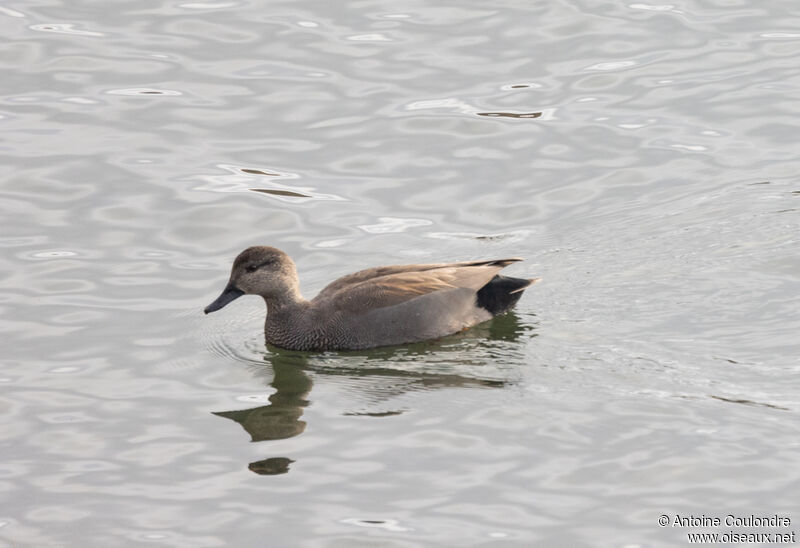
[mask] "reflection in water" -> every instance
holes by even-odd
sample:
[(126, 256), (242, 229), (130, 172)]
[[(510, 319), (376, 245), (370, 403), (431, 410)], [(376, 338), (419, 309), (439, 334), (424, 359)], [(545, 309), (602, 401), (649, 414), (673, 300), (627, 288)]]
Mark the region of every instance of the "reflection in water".
[(725, 402), (746, 405), (765, 407), (779, 410), (790, 411), (789, 408), (767, 403), (752, 401), (747, 399), (735, 398), (731, 398), (714, 395), (710, 395), (711, 398)]
[(250, 409), (231, 411), (217, 412), (213, 414), (227, 418), (239, 423), (251, 435), (251, 441), (258, 441), (282, 439), (293, 437), (303, 432), (306, 426), (305, 421), (298, 420), (302, 414), (302, 409), (308, 405), (307, 397), (312, 385), (311, 378), (300, 368), (295, 363), (283, 361), (278, 359), (271, 360), (274, 373), (274, 379), (272, 385), (277, 391), (269, 397), (270, 404)]
[[(530, 338), (538, 336), (533, 331), (533, 326), (524, 324), (520, 322), (517, 314), (512, 311), (506, 314), (497, 317), (492, 321), (487, 323), (488, 335), (489, 340), (514, 342), (518, 340), (520, 336), (527, 333)], [(529, 315), (535, 317), (534, 313)]]
[(270, 189), (250, 188), (251, 191), (280, 196), (298, 197), (305, 198), (310, 198), (311, 196), (297, 192), (279, 189)]
[(542, 112), (519, 113), (511, 112), (480, 112), (475, 114), (479, 115), (477, 116), (495, 117), (527, 118), (529, 119), (538, 118), (542, 116)]
[(285, 457), (275, 457), (269, 458), (255, 462), (249, 464), (248, 468), (252, 471), (260, 475), (277, 475), (286, 473), (289, 469), (289, 465), (294, 461)]
[[(268, 398), (270, 404), (249, 409), (215, 412), (213, 414), (238, 422), (254, 441), (286, 439), (303, 433), (307, 423), (300, 419), (309, 402), (308, 396), (314, 383), (309, 373), (319, 378), (330, 376), (342, 376), (367, 379), (368, 383), (361, 387), (361, 397), (365, 394), (372, 400), (386, 400), (414, 390), (458, 387), (503, 388), (509, 381), (480, 378), (451, 373), (439, 373), (402, 369), (397, 366), (418, 363), (423, 354), (428, 365), (440, 362), (477, 365), (476, 355), (481, 355), (489, 361), (492, 347), (497, 341), (514, 342), (523, 334), (533, 337), (532, 326), (522, 324), (513, 312), (495, 318), (470, 330), (434, 341), (427, 341), (401, 347), (380, 348), (363, 351), (319, 354), (270, 348), (264, 359), (272, 368), (274, 393)], [(288, 472), (290, 464), (295, 461), (286, 457), (273, 457), (248, 464), (250, 470), (261, 475), (276, 475)], [(387, 417), (401, 414), (403, 410), (345, 412), (349, 416)]]
[(361, 416), (382, 417), (398, 415), (403, 414), (403, 411), (393, 411), (371, 412), (347, 412), (343, 414), (346, 416)]
[(276, 173), (266, 172), (262, 170), (257, 169), (245, 168), (241, 168), (241, 171), (248, 174), (264, 175), (269, 176), (280, 176), (280, 174)]

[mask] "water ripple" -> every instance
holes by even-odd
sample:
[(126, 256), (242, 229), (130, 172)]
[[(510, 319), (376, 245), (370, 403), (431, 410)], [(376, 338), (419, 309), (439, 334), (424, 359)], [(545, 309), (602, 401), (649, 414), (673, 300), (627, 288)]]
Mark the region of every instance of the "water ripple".
[(51, 32), (61, 34), (95, 37), (101, 37), (106, 35), (100, 32), (76, 29), (74, 24), (60, 23), (49, 23), (47, 24), (41, 24), (33, 25), (29, 27), (32, 30), (46, 32)]
[(176, 96), (184, 95), (180, 91), (164, 89), (146, 88), (129, 88), (125, 89), (116, 89), (107, 91), (108, 94), (113, 95), (126, 95), (130, 96), (145, 95), (153, 95)]

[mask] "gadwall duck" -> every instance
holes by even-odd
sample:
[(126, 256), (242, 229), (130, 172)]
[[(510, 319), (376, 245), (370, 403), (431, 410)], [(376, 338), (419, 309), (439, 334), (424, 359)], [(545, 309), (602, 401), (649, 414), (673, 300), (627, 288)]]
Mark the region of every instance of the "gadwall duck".
[(402, 344), (437, 338), (457, 332), (506, 312), (515, 305), (524, 290), (540, 278), (524, 279), (497, 275), (501, 269), (522, 259), (517, 258), (453, 263), (380, 266), (344, 276), (327, 285), (313, 300), (307, 301), (301, 296), (295, 264), (286, 253), (273, 247), (257, 246), (246, 249), (235, 259), (228, 284), (219, 297), (204, 309), (205, 314), (218, 310), (244, 294), (260, 295), (266, 302), (268, 312), (265, 325), (266, 343), (292, 350), (343, 350)]

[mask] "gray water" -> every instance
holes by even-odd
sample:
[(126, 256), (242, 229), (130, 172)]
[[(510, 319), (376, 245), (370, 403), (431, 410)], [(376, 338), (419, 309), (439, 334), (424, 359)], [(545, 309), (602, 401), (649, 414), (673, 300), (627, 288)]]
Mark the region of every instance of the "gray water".
[[(800, 524), (800, 137), (800, 12), (795, 1), (687, 0), (669, 4), (609, 2), (320, 2), (302, 1), (114, 2), (19, 0), (0, 6), (0, 201), (1, 205), (0, 540), (10, 546), (331, 547), (686, 546), (688, 532), (790, 533)], [(280, 247), (296, 259), (307, 298), (340, 274), (379, 264), (523, 256), (507, 273), (545, 279), (527, 291), (514, 313), (450, 338), (404, 347), (353, 353), (305, 354), (264, 347), (262, 302), (251, 296), (206, 317), (201, 310), (219, 294), (236, 253), (254, 243)], [(659, 516), (789, 516), (790, 527), (659, 527)]]

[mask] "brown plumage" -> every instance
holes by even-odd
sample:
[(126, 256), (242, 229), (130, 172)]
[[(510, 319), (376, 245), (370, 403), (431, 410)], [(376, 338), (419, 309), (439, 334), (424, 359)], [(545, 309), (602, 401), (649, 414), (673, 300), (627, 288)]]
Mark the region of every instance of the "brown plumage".
[(246, 249), (234, 261), (229, 282), (220, 297), (205, 309), (206, 313), (216, 311), (243, 294), (257, 294), (265, 299), (268, 311), (265, 326), (266, 341), (276, 346), (299, 350), (332, 350), (357, 349), (407, 343), (445, 336), (489, 319), (510, 309), (517, 301), (526, 287), (540, 280), (499, 276), (498, 272), (521, 258), (453, 263), (382, 266), (360, 271), (338, 279), (328, 285), (312, 301), (306, 301), (300, 293), (296, 269), (292, 260), (283, 252), (273, 247), (259, 246)]

